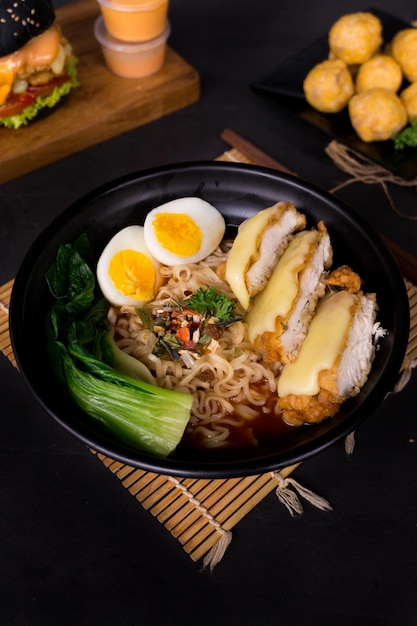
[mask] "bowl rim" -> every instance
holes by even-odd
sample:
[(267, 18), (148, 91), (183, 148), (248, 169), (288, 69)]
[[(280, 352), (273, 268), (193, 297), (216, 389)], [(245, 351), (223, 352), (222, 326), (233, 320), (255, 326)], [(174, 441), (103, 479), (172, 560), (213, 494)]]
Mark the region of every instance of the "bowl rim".
[(338, 198), (314, 185), (290, 174), (251, 164), (199, 160), (159, 166), (129, 173), (109, 181), (86, 193), (57, 215), (37, 237), (28, 250), (17, 272), (12, 290), (10, 306), (10, 332), (12, 345), (19, 370), (40, 404), (65, 430), (89, 447), (111, 458), (146, 471), (173, 476), (203, 478), (228, 478), (251, 475), (275, 471), (305, 460), (322, 452), (347, 435), (375, 411), (384, 399), (380, 394), (371, 394), (366, 398), (360, 411), (350, 417), (348, 425), (334, 422), (319, 440), (307, 441), (295, 452), (291, 450), (277, 455), (268, 454), (264, 457), (245, 460), (212, 459), (192, 468), (189, 461), (169, 457), (164, 459), (149, 455), (138, 452), (112, 441), (111, 447), (79, 432), (73, 425), (68, 423), (53, 412), (44, 397), (40, 396), (25, 366), (27, 359), (22, 347), (23, 321), (21, 315), (26, 299), (25, 278), (32, 275), (33, 259), (38, 257), (53, 234), (61, 229), (81, 211), (88, 211), (89, 206), (104, 197), (139, 181), (150, 180), (172, 174), (193, 173), (238, 172), (238, 176), (248, 175), (258, 177), (260, 181), (264, 177), (299, 189), (334, 205), (347, 217), (364, 232), (365, 236), (372, 241), (382, 256), (399, 291), (395, 298), (396, 316), (400, 321), (392, 350), (389, 371), (383, 370), (381, 377), (386, 394), (393, 388), (403, 361), (408, 342), (409, 322), (409, 306), (406, 288), (401, 272), (386, 245), (369, 223), (353, 209)]

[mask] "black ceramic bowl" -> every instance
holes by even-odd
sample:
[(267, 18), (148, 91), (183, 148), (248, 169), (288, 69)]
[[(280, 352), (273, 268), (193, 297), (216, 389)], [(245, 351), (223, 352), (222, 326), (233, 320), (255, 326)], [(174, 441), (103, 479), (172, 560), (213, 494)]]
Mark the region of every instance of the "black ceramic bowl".
[[(409, 323), (409, 306), (403, 279), (388, 250), (368, 224), (336, 198), (296, 178), (270, 170), (247, 165), (209, 162), (196, 162), (163, 167), (127, 176), (104, 186), (81, 199), (55, 219), (31, 247), (16, 277), (12, 294), (10, 321), (12, 344), (19, 368), (36, 397), (50, 415), (68, 431), (90, 447), (124, 463), (157, 473), (208, 478), (250, 475), (273, 470), (301, 461), (323, 450), (355, 429), (383, 400), (395, 383), (407, 346)], [(378, 319), (388, 333), (380, 342), (369, 379), (359, 395), (345, 403), (337, 416), (318, 425), (295, 428), (290, 437), (271, 440), (255, 448), (207, 454), (178, 451), (170, 458), (162, 459), (131, 449), (99, 433), (94, 421), (69, 400), (65, 400), (65, 391), (57, 384), (47, 356), (43, 331), (46, 314), (51, 304), (45, 278), (46, 270), (54, 260), (59, 244), (73, 242), (82, 232), (87, 234), (97, 257), (112, 235), (125, 226), (132, 224), (142, 224), (148, 211), (159, 204), (182, 196), (198, 196), (210, 202), (224, 214), (231, 235), (242, 220), (279, 200), (292, 201), (299, 210), (307, 215), (309, 225), (315, 225), (318, 220), (325, 220), (334, 248), (334, 266), (348, 264), (363, 277), (366, 291), (376, 292), (379, 305)]]

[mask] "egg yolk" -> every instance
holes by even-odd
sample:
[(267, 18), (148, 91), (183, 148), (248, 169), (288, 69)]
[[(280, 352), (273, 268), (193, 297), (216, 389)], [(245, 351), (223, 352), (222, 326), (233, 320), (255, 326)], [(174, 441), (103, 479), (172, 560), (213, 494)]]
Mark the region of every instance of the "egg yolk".
[(154, 266), (147, 256), (140, 252), (132, 250), (121, 250), (114, 255), (111, 260), (109, 266), (109, 275), (115, 286), (122, 294), (133, 299), (148, 301), (153, 298), (156, 279)]
[(153, 221), (153, 227), (156, 238), (163, 248), (180, 257), (188, 257), (198, 252), (201, 246), (203, 237), (201, 230), (191, 217), (185, 214), (173, 213), (169, 213), (157, 213)]

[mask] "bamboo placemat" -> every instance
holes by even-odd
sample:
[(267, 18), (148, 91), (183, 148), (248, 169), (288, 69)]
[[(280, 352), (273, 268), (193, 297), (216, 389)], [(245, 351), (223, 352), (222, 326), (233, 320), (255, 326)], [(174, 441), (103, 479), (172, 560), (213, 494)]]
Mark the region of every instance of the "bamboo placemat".
[[(212, 568), (218, 563), (231, 540), (231, 529), (275, 488), (279, 499), (293, 515), (302, 513), (302, 506), (296, 492), (322, 510), (331, 510), (330, 504), (289, 477), (298, 465), (293, 465), (276, 472), (232, 479), (183, 479), (147, 472), (122, 463), (95, 451), (91, 450), (137, 501), (157, 519), (179, 542), (194, 562), (203, 558), (203, 564)], [(8, 321), (10, 298), (14, 280), (11, 280), (0, 288), (0, 350), (17, 367), (10, 340)], [(417, 357), (417, 288), (412, 282), (405, 280), (409, 300), (411, 320), (409, 342), (402, 370), (407, 371)], [(218, 160), (251, 163), (246, 157), (233, 148), (221, 155)]]

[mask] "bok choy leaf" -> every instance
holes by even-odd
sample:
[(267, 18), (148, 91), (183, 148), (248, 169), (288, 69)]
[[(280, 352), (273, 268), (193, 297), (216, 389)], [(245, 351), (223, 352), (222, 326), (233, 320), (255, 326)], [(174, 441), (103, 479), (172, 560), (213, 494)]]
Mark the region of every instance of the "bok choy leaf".
[(91, 258), (87, 237), (84, 235), (73, 244), (60, 245), (54, 264), (48, 270), (46, 277), (54, 302), (48, 316), (47, 325), (48, 349), (57, 376), (63, 381), (73, 399), (87, 415), (98, 421), (105, 430), (127, 445), (160, 456), (167, 456), (173, 452), (179, 443), (189, 419), (193, 399), (191, 395), (160, 388), (153, 384), (153, 376), (146, 366), (120, 350), (112, 338), (107, 320), (108, 304), (97, 290), (94, 274), (87, 260)]

